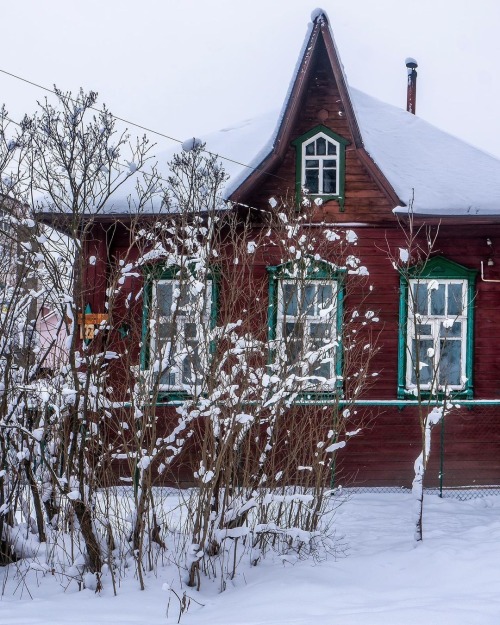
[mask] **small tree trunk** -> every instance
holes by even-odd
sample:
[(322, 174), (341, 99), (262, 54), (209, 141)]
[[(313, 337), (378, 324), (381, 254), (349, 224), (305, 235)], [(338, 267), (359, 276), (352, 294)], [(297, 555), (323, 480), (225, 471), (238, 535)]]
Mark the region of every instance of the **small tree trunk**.
[(422, 529), (423, 517), (423, 482), (425, 474), (424, 456), (423, 451), (417, 459), (414, 466), (415, 470), (415, 477), (412, 484), (412, 492), (415, 499), (415, 523), (414, 538), (416, 542), (422, 541), (423, 537)]
[(88, 564), (89, 570), (93, 573), (101, 572), (102, 567), (102, 559), (101, 548), (94, 531), (91, 512), (86, 504), (83, 501), (78, 500), (72, 501), (72, 505), (79, 522), (81, 532), (84, 539), (87, 550), (88, 558)]
[(200, 572), (199, 574), (200, 561), (196, 560), (190, 565), (189, 572), (188, 587), (196, 587), (198, 591), (200, 588)]
[(32, 468), (28, 461), (24, 460), (24, 467), (25, 471), (30, 487), (31, 493), (33, 498), (37, 528), (38, 536), (40, 542), (45, 542), (46, 540), (43, 506), (38, 487)]
[(415, 518), (415, 541), (419, 542), (423, 540), (423, 484), (431, 449), (431, 435), (432, 429), (436, 424), (440, 422), (447, 410), (446, 401), (442, 407), (434, 407), (426, 416), (423, 423), (423, 450), (415, 462), (415, 476), (412, 487), (412, 492), (415, 498), (416, 511)]

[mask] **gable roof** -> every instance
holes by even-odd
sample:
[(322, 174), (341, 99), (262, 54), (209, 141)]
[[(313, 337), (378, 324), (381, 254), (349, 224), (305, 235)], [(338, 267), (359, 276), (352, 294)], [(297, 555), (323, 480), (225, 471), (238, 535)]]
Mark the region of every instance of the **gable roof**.
[(227, 196), (236, 201), (246, 194), (267, 172), (289, 146), (291, 129), (295, 120), (301, 95), (307, 84), (311, 67), (311, 61), (315, 47), (322, 36), (332, 70), (346, 113), (357, 152), (364, 164), (383, 187), (388, 197), (393, 201), (395, 212), (406, 213), (410, 210), (417, 215), (430, 215), (434, 217), (477, 215), (500, 215), (500, 160), (441, 130), (402, 109), (384, 103), (359, 91), (349, 87), (326, 13), (317, 9), (313, 14), (285, 101), (270, 139), (250, 162), (257, 170), (241, 171), (233, 177), (227, 190)]
[(356, 116), (353, 107), (347, 80), (329, 24), (326, 13), (320, 9), (316, 9), (312, 15), (312, 21), (308, 26), (306, 34), (281, 112), (274, 130), (272, 141), (272, 148), (265, 157), (256, 170), (250, 172), (233, 191), (230, 195), (233, 200), (237, 201), (245, 197), (248, 193), (274, 165), (282, 159), (292, 140), (294, 128), (300, 112), (300, 107), (312, 76), (314, 58), (321, 40), (324, 44), (330, 67), (339, 92), (340, 98), (345, 109), (347, 122), (356, 148), (362, 148), (363, 144)]
[[(317, 9), (312, 16), (282, 109), (225, 128), (202, 137), (208, 151), (221, 155), (224, 167), (230, 177), (224, 193), (225, 199), (244, 200), (264, 176), (270, 175), (272, 167), (279, 163), (290, 146), (295, 121), (299, 113), (299, 106), (311, 75), (314, 54), (322, 40), (341, 97), (356, 153), (384, 191), (398, 213), (407, 213), (410, 206), (413, 214), (437, 217), (455, 216), (464, 217), (485, 217), (500, 216), (500, 160), (442, 131), (407, 111), (382, 102), (349, 86), (340, 59), (326, 13)], [(132, 176), (124, 185), (119, 195), (113, 197), (105, 208), (105, 214), (129, 214), (134, 207), (129, 205), (129, 196), (133, 199), (136, 182)], [(159, 170), (164, 173), (176, 148), (157, 154)], [(159, 195), (142, 208), (142, 212), (157, 213), (161, 207), (161, 199)]]

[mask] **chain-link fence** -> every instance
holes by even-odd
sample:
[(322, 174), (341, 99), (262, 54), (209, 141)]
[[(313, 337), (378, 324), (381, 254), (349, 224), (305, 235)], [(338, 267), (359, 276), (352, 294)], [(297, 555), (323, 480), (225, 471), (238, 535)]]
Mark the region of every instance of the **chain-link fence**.
[[(426, 491), (445, 497), (464, 499), (500, 494), (500, 403), (465, 402), (459, 407), (453, 407), (432, 430), (430, 456), (424, 482)], [(422, 448), (422, 437), (417, 406), (379, 406), (377, 415), (359, 438), (352, 439), (345, 449), (346, 453), (338, 460), (336, 481), (359, 491), (370, 492), (410, 492), (414, 473), (414, 463)]]

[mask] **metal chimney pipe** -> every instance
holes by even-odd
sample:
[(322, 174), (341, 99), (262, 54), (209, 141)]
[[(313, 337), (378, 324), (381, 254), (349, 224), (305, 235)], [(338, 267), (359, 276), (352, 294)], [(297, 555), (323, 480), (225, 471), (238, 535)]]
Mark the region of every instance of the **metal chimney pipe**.
[(407, 91), (407, 111), (413, 114), (417, 113), (416, 112), (416, 91), (417, 73), (416, 69), (418, 65), (415, 59), (410, 57), (405, 60), (406, 65), (408, 74)]

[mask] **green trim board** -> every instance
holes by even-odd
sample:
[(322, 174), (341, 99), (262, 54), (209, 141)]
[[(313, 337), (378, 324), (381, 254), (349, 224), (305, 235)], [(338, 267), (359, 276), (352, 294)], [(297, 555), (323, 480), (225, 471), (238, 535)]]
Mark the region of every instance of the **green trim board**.
[[(297, 399), (296, 403), (304, 405), (330, 405), (334, 404), (342, 407), (351, 405), (358, 407), (369, 406), (392, 407), (402, 410), (408, 407), (417, 407), (423, 403), (415, 399), (374, 400), (357, 400), (353, 403), (352, 401), (341, 398), (336, 398), (331, 394), (315, 394), (307, 393)], [(481, 400), (467, 399), (447, 398), (446, 404), (449, 409), (460, 408), (480, 408), (484, 406), (489, 407), (500, 407), (500, 400)], [(437, 397), (428, 399), (423, 402), (427, 407), (443, 406), (443, 400)]]
[(317, 125), (304, 134), (292, 141), (292, 145), (296, 148), (296, 199), (297, 205), (299, 208), (302, 196), (304, 161), (303, 148), (304, 144), (319, 135), (323, 135), (333, 141), (338, 146), (337, 163), (337, 176), (338, 184), (337, 193), (333, 194), (326, 194), (320, 193), (307, 195), (313, 199), (319, 198), (325, 201), (334, 200), (338, 202), (341, 211), (344, 212), (345, 194), (345, 147), (351, 142), (339, 135), (323, 125)]
[[(379, 406), (392, 407), (390, 406), (401, 408), (413, 406), (416, 407), (422, 403), (417, 400), (402, 400), (398, 399), (394, 400), (380, 400), (375, 399), (371, 400), (357, 400), (355, 403), (356, 406)], [(471, 407), (492, 406), (496, 406), (500, 407), (500, 400), (484, 399), (465, 399), (456, 401), (454, 400), (447, 399), (447, 404), (450, 408), (457, 407)], [(435, 406), (439, 406), (443, 405), (443, 401), (438, 398), (434, 398), (425, 402), (426, 405)], [(350, 403), (341, 399), (339, 404)]]
[[(474, 314), (475, 282), (478, 272), (474, 269), (470, 269), (442, 256), (434, 256), (423, 264), (408, 268), (405, 273), (400, 272), (399, 332), (398, 339), (398, 379), (397, 398), (402, 399), (410, 399), (416, 395), (406, 387), (406, 382), (408, 350), (407, 343), (408, 335), (409, 288), (412, 281), (425, 280), (458, 280), (467, 282), (466, 305), (467, 315), (465, 345), (465, 373), (466, 381), (463, 389), (452, 392), (451, 399), (472, 399), (473, 391)], [(421, 391), (421, 395), (425, 399), (429, 397), (429, 392)], [(438, 399), (441, 393), (437, 393)]]
[(338, 397), (342, 390), (342, 383), (341, 379), (343, 365), (341, 340), (343, 323), (344, 301), (344, 281), (346, 270), (324, 260), (316, 260), (311, 256), (307, 256), (299, 261), (291, 261), (275, 266), (266, 267), (269, 276), (268, 297), (268, 340), (270, 347), (268, 351), (268, 365), (272, 364), (275, 357), (275, 351), (272, 346), (277, 339), (278, 307), (279, 282), (283, 280), (290, 281), (297, 279), (304, 280), (308, 282), (327, 280), (336, 282), (336, 314), (335, 325), (337, 340), (339, 345), (335, 351), (335, 373), (337, 377), (337, 391), (309, 391), (300, 395), (298, 401), (305, 401), (309, 403), (323, 403), (332, 397)]
[[(296, 401), (308, 405), (330, 405), (334, 402), (340, 406), (349, 405), (353, 405), (352, 401), (336, 397), (332, 393), (322, 394), (306, 393)], [(374, 399), (370, 400), (357, 400), (354, 406), (370, 406), (393, 407), (403, 409), (406, 407), (417, 407), (419, 404), (418, 400), (403, 400), (399, 399), (391, 400), (385, 400)], [(451, 408), (458, 408), (462, 407), (471, 408), (485, 406), (500, 407), (500, 400), (488, 399), (466, 399), (453, 402), (447, 401), (447, 405)], [(166, 393), (153, 405), (174, 405), (182, 403), (186, 399), (186, 395), (171, 393)], [(442, 400), (436, 399), (424, 402), (431, 406), (439, 406), (443, 404)], [(122, 408), (127, 410), (132, 408), (132, 402), (124, 402)], [(256, 402), (249, 402), (250, 406)]]

